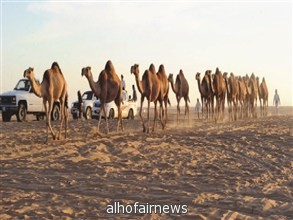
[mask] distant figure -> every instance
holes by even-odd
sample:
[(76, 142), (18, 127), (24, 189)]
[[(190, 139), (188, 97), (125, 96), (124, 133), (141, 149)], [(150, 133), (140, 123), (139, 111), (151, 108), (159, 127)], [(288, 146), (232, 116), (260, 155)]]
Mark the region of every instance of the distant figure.
[(124, 79), (124, 77), (121, 73), (121, 78), (122, 90), (125, 90), (126, 89), (126, 85)]
[(82, 98), (80, 91), (78, 90), (77, 94), (78, 98), (78, 109), (79, 113), (78, 118), (81, 119), (82, 113), (82, 101), (83, 103)]
[(199, 120), (199, 115), (201, 108), (201, 102), (200, 104), (199, 99), (197, 99), (197, 102), (195, 107), (196, 113), (198, 114), (198, 118)]
[(135, 88), (134, 84), (133, 86), (132, 84), (133, 94), (132, 98), (133, 97), (132, 99), (135, 103), (137, 100), (137, 94)]
[(278, 114), (278, 107), (280, 103), (281, 105), (280, 100), (278, 93), (277, 94), (277, 90), (276, 88), (274, 97), (273, 101), (273, 105), (275, 105), (275, 113)]

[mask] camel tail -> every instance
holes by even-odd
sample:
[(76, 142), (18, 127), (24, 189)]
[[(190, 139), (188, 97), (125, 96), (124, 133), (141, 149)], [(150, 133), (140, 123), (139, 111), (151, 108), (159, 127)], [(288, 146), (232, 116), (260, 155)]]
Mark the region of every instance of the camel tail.
[(171, 105), (171, 103), (169, 98), (168, 97), (168, 103), (170, 107)]

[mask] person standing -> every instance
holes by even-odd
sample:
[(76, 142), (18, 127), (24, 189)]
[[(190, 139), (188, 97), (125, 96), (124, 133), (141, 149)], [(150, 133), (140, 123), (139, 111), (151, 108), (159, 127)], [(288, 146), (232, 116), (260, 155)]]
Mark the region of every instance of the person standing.
[(81, 119), (82, 113), (82, 101), (83, 103), (81, 93), (79, 89), (77, 93), (78, 99), (78, 109), (79, 113), (78, 114), (78, 118)]
[(135, 89), (135, 85), (132, 85), (133, 93), (132, 99), (135, 103), (137, 100), (137, 94)]
[(281, 105), (280, 100), (278, 93), (277, 94), (277, 90), (276, 88), (274, 97), (273, 101), (273, 105), (275, 105), (275, 113), (278, 114), (278, 107), (280, 103)]
[(124, 76), (121, 74), (121, 80), (122, 90), (125, 90), (126, 89), (126, 85), (124, 80)]
[(195, 107), (196, 113), (198, 114), (198, 118), (199, 120), (199, 115), (201, 108), (201, 103), (200, 103), (198, 98), (197, 97), (197, 102)]

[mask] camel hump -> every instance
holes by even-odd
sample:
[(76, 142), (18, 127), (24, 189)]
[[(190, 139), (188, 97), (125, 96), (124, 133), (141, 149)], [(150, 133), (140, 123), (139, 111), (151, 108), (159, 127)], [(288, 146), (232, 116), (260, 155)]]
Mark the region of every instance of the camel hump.
[(149, 71), (154, 74), (156, 74), (156, 72), (154, 64), (151, 64), (149, 68)]
[(43, 82), (47, 82), (48, 85), (50, 85), (50, 71), (48, 70), (46, 70), (43, 75)]
[(54, 72), (59, 72), (62, 76), (63, 74), (59, 65), (56, 61), (52, 63), (51, 68)]
[(114, 74), (115, 73), (115, 69), (113, 64), (112, 64), (111, 60), (108, 60), (105, 66), (105, 69), (107, 73)]

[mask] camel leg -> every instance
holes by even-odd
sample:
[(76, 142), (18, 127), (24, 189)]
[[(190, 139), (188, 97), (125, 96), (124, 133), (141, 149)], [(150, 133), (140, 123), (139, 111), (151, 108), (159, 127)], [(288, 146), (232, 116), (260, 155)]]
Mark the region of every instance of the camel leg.
[[(157, 110), (157, 101), (155, 101), (154, 104), (155, 105), (154, 112), (154, 122), (152, 127), (152, 131), (154, 132), (156, 120), (157, 120), (158, 111)], [(162, 119), (159, 120), (162, 121)]]
[(147, 131), (146, 130), (143, 117), (142, 116), (142, 111), (144, 99), (144, 96), (141, 96), (141, 102), (139, 115), (143, 126), (143, 132)]
[[(47, 116), (47, 128), (49, 128), (51, 132), (53, 139), (54, 140), (56, 139), (56, 135), (52, 128), (51, 123), (51, 114), (53, 106), (53, 100), (51, 99), (52, 100), (48, 100), (49, 105), (48, 108), (47, 110), (46, 108)], [(48, 130), (47, 132), (47, 141), (48, 139)]]
[(160, 103), (160, 105), (162, 109), (161, 109), (163, 117), (161, 119), (161, 123), (163, 131), (164, 130), (166, 123), (166, 117), (167, 117), (166, 113), (166, 109), (164, 109), (163, 102), (162, 100)]
[(121, 129), (123, 132), (124, 128), (123, 130), (122, 117), (122, 112), (121, 107), (122, 106), (118, 105), (118, 119), (117, 132), (119, 128), (119, 124), (121, 125)]
[(108, 119), (106, 113), (105, 105), (103, 105), (102, 108), (104, 115), (106, 126), (106, 134), (110, 133), (109, 132), (108, 123)]
[(64, 120), (64, 108), (65, 110), (64, 100), (62, 99), (60, 99), (60, 107), (61, 117), (59, 129), (59, 133), (57, 139), (59, 140), (61, 136), (61, 132)]
[(180, 123), (180, 100), (177, 96), (177, 123)]
[(166, 126), (168, 118), (168, 98), (169, 97), (165, 98), (164, 102), (165, 106), (165, 121), (164, 124), (165, 122), (164, 128)]
[(185, 99), (185, 117), (187, 113), (188, 121), (189, 119), (189, 110), (188, 101), (189, 100)]
[[(102, 103), (101, 102), (101, 107), (102, 109), (100, 109), (99, 118), (97, 131), (99, 131), (101, 120), (102, 115), (102, 111), (100, 111), (104, 108), (102, 107), (106, 104)], [(105, 114), (105, 116), (106, 116), (106, 115)]]
[(67, 134), (68, 124), (68, 110), (65, 106), (64, 110), (65, 118), (65, 140), (67, 138)]
[(150, 115), (150, 101), (151, 97), (149, 97), (148, 102), (148, 106), (147, 119), (148, 120), (147, 125), (147, 133), (149, 133), (149, 129)]

